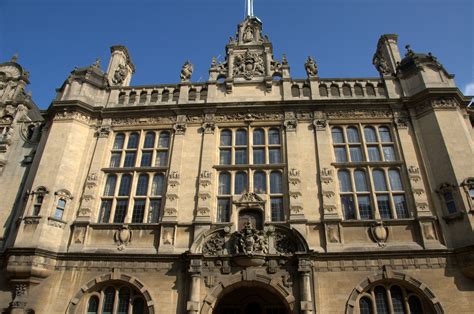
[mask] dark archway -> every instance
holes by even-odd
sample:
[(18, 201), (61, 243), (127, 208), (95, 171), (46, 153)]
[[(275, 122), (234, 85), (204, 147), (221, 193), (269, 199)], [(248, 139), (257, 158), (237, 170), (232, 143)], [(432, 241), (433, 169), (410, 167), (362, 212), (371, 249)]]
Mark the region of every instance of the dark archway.
[(287, 314), (291, 312), (286, 301), (282, 299), (280, 295), (270, 289), (265, 288), (260, 284), (256, 282), (245, 282), (244, 284), (234, 285), (224, 290), (216, 303), (213, 314)]

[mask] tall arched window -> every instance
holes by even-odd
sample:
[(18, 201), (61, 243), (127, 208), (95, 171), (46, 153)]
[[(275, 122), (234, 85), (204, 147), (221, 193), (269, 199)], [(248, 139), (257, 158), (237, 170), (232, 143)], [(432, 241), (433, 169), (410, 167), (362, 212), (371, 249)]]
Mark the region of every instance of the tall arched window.
[(255, 193), (264, 194), (266, 193), (266, 176), (265, 172), (261, 171), (258, 171), (254, 173), (254, 191)]
[(372, 308), (372, 304), (371, 300), (367, 297), (362, 297), (359, 302), (360, 314), (371, 314), (373, 313)]
[(117, 176), (113, 174), (112, 175), (108, 175), (104, 191), (104, 196), (114, 196), (117, 178)]
[(96, 296), (92, 296), (89, 300), (87, 310), (87, 314), (97, 314), (99, 309), (99, 298)]
[(104, 290), (103, 295), (104, 295), (102, 311), (103, 314), (113, 314), (113, 309), (115, 301), (115, 290), (113, 287), (109, 287)]
[(241, 194), (247, 191), (248, 191), (247, 184), (247, 174), (244, 172), (237, 172), (235, 176), (234, 193), (237, 194)]
[(220, 173), (219, 178), (219, 189), (218, 194), (221, 195), (230, 195), (231, 193), (231, 178), (229, 173)]
[(66, 200), (61, 198), (60, 198), (57, 203), (57, 205), (54, 214), (54, 218), (60, 220), (62, 220), (64, 213), (66, 205)]

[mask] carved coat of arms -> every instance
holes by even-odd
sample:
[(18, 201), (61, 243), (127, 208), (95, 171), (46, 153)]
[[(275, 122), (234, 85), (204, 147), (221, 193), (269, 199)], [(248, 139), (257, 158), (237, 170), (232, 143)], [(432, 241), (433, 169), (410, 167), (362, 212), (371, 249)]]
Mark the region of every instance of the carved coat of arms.
[(260, 254), (268, 254), (268, 241), (263, 231), (255, 230), (249, 220), (244, 226), (242, 230), (234, 234), (234, 248), (235, 254), (243, 254), (247, 255)]
[(256, 76), (263, 76), (265, 71), (264, 62), (262, 57), (259, 53), (248, 50), (242, 55), (236, 55), (234, 62), (234, 76), (239, 77), (243, 77), (248, 80), (249, 80)]

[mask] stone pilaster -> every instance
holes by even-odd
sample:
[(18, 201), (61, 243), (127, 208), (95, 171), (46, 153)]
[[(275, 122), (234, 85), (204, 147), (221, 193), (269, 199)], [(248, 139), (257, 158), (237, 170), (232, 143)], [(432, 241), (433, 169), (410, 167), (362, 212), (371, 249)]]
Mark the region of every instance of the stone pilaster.
[(197, 259), (192, 259), (190, 262), (189, 268), (188, 270), (191, 278), (190, 285), (189, 295), (189, 299), (187, 303), (187, 313), (192, 314), (199, 313), (200, 307), (200, 293), (201, 279), (202, 265), (202, 261)]
[(307, 259), (300, 259), (299, 262), (298, 267), (300, 286), (300, 313), (306, 314), (313, 313), (313, 307), (312, 294), (313, 296), (311, 285), (311, 262)]

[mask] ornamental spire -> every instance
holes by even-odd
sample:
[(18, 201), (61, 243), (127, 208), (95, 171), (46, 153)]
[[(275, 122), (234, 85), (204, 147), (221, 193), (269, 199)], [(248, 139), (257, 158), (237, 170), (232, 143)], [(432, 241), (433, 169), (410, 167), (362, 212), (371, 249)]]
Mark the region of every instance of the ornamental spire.
[(247, 17), (254, 17), (253, 2), (253, 0), (246, 0), (247, 2)]

